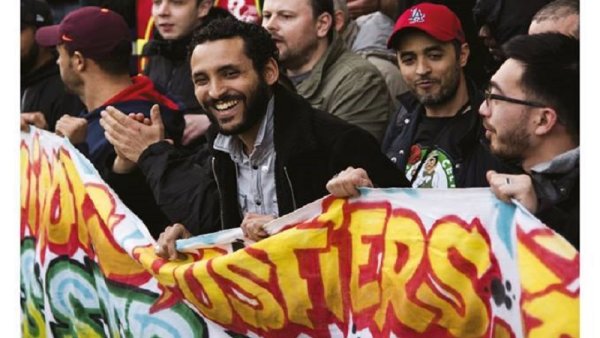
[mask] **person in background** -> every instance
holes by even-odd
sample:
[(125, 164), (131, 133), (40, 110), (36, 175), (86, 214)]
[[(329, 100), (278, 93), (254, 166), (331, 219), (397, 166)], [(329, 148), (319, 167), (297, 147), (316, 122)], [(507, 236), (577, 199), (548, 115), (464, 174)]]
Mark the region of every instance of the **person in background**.
[(346, 0), (334, 0), (334, 8), (335, 28), (349, 49), (371, 62), (379, 71), (384, 78), (390, 95), (393, 99), (394, 105), (394, 110), (398, 107), (399, 103), (397, 96), (407, 91), (408, 88), (398, 70), (395, 52), (387, 47), (387, 39), (391, 35), (394, 25), (394, 21), (385, 15), (379, 12), (372, 13), (361, 16), (356, 19), (352, 19), (349, 14)]
[(296, 1), (282, 0), (266, 0), (263, 9), (263, 19), (262, 24), (270, 33), (278, 48), (280, 61), (285, 73), (295, 86), (297, 92), (312, 104), (316, 108), (330, 113), (362, 128), (381, 140), (393, 103), (384, 80), (380, 73), (371, 63), (348, 50), (334, 28), (332, 0), (300, 0)]
[(39, 128), (54, 131), (56, 122), (63, 114), (75, 115), (84, 107), (77, 96), (66, 92), (59, 73), (59, 68), (56, 62), (57, 57), (54, 49), (40, 46), (35, 42), (35, 34), (38, 29), (52, 24), (52, 17), (49, 7), (43, 0), (21, 0), (21, 125), (21, 129), (27, 130), (30, 123)]
[(226, 10), (212, 7), (213, 0), (157, 0), (152, 2), (152, 17), (154, 21), (155, 31), (154, 38), (144, 46), (142, 56), (149, 58), (144, 73), (158, 86), (162, 88), (179, 103), (184, 112), (184, 117), (186, 126), (183, 133), (182, 144), (192, 152), (196, 152), (207, 144), (204, 135), (210, 124), (209, 120), (195, 98), (188, 60), (188, 46), (191, 40), (193, 30), (204, 22), (217, 17), (231, 16)]
[(535, 34), (545, 32), (558, 32), (563, 34), (572, 36), (579, 39), (579, 0), (556, 0), (541, 8), (534, 16), (529, 27), (528, 34)]
[(402, 11), (405, 5), (406, 0), (348, 0), (348, 8), (350, 16), (355, 19), (363, 15), (364, 15), (379, 11), (387, 16), (393, 20), (395, 20)]
[(485, 66), (488, 77), (495, 72), (503, 61), (503, 56), (501, 53), (500, 46), (511, 38), (521, 34), (527, 34), (528, 28), (533, 16), (537, 11), (552, 0), (530, 0), (526, 1), (516, 0), (478, 0), (473, 8), (473, 14), (480, 39), (487, 48), (489, 52), (485, 61)]

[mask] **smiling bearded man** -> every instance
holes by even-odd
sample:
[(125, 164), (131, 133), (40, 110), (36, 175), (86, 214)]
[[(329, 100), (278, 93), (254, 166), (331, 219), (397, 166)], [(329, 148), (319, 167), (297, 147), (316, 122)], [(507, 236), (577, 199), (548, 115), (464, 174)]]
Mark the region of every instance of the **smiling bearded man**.
[(366, 131), (325, 112), (314, 109), (306, 100), (277, 84), (279, 73), (276, 46), (266, 30), (259, 26), (229, 18), (216, 20), (195, 33), (192, 43), (193, 49), (190, 61), (196, 97), (215, 122), (208, 132), (211, 158), (202, 169), (192, 157), (183, 158), (172, 144), (163, 140), (159, 115), (155, 112), (150, 125), (143, 124), (109, 109), (103, 113), (102, 124), (105, 128), (107, 136), (121, 155), (137, 164), (153, 188), (155, 198), (161, 202), (161, 209), (176, 223), (160, 235), (158, 255), (175, 259), (174, 241), (181, 237), (240, 226), (248, 239), (259, 240), (268, 235), (262, 226), (274, 218), (290, 212), (327, 194), (326, 183), (333, 175), (350, 166), (359, 166), (367, 169), (377, 186), (384, 187), (409, 185), (403, 175), (380, 151), (376, 139)]

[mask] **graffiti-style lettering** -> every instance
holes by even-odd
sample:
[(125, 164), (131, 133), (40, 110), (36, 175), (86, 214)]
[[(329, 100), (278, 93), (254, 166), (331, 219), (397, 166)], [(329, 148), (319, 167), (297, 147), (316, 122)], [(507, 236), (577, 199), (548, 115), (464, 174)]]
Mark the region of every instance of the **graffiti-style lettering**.
[(178, 285), (186, 299), (192, 303), (204, 316), (223, 325), (231, 325), (233, 322), (233, 311), (224, 292), (220, 287), (209, 270), (209, 265), (214, 261), (201, 261), (191, 264), (186, 264), (175, 269), (174, 274)]
[[(532, 338), (553, 336), (574, 337), (579, 337), (579, 291), (571, 291), (574, 284), (578, 284), (579, 268), (579, 255), (575, 249), (568, 245), (565, 239), (547, 230), (533, 232), (527, 235), (521, 231), (516, 232), (519, 239), (517, 248), (518, 260), (523, 276), (522, 284), (523, 294), (521, 302), (527, 336)], [(547, 309), (560, 308), (564, 322), (557, 323), (554, 313)], [(565, 266), (561, 271), (559, 266)]]
[[(21, 143), (21, 283), (22, 335), (28, 337), (63, 336), (110, 337), (206, 337), (210, 332), (218, 335), (276, 337), (358, 336), (419, 338), (424, 337), (579, 337), (579, 253), (539, 222), (521, 226), (526, 214), (508, 210), (499, 212), (491, 193), (482, 191), (461, 191), (370, 190), (356, 199), (325, 198), (303, 210), (275, 221), (272, 237), (244, 248), (237, 230), (215, 233), (201, 239), (202, 248), (186, 253), (184, 259), (169, 261), (156, 257), (154, 243), (145, 230), (94, 171), (93, 167), (67, 141), (37, 130)], [(456, 212), (444, 205), (432, 209), (428, 196), (462, 198), (489, 204), (480, 211)], [(492, 227), (511, 216), (502, 239)], [(207, 238), (216, 243), (206, 248)], [(562, 309), (559, 319), (553, 309)]]
[[(374, 318), (379, 330), (383, 330), (386, 321), (390, 327), (391, 322), (387, 314), (392, 310), (396, 321), (401, 323), (417, 332), (423, 333), (434, 318), (434, 314), (429, 310), (418, 305), (416, 299), (414, 280), (417, 270), (422, 265), (425, 252), (424, 230), (416, 214), (407, 210), (395, 210), (387, 226), (389, 230), (386, 232), (383, 265), (385, 272), (382, 276), (382, 297), (381, 306), (375, 314)], [(396, 333), (401, 336), (401, 331)], [(387, 334), (386, 330), (383, 335)]]
[[(444, 327), (448, 327), (454, 337), (471, 337), (484, 336), (489, 329), (491, 316), (489, 300), (489, 293), (485, 295), (477, 289), (478, 281), (483, 280), (493, 267), (493, 262), (490, 256), (491, 250), (489, 240), (478, 222), (470, 226), (458, 219), (451, 217), (442, 220), (434, 225), (429, 236), (428, 256), (433, 273), (430, 286), (433, 293), (429, 295), (427, 302), (441, 310), (440, 322)], [(457, 242), (455, 238), (463, 239)]]
[(62, 337), (69, 336), (104, 337), (103, 324), (96, 319), (101, 317), (101, 313), (98, 295), (95, 291), (93, 278), (82, 264), (76, 261), (62, 258), (53, 260), (48, 267), (45, 289), (48, 295), (51, 311), (55, 320), (52, 326), (53, 335)]
[[(261, 252), (250, 250), (241, 250), (227, 256), (220, 257), (214, 260), (213, 269), (219, 277), (219, 284), (223, 289), (232, 305), (243, 321), (253, 327), (264, 330), (271, 329), (280, 329), (284, 323), (284, 312), (278, 300), (269, 290), (268, 285), (276, 286), (274, 269), (273, 265), (261, 258)], [(269, 319), (263, 321), (262, 318)]]
[(350, 290), (352, 302), (352, 307), (355, 312), (360, 312), (366, 309), (374, 306), (380, 303), (381, 297), (379, 278), (382, 267), (383, 238), (384, 228), (387, 222), (389, 215), (389, 209), (380, 208), (366, 208), (366, 210), (357, 210), (351, 213), (350, 218), (349, 231), (351, 235), (352, 243), (352, 264), (350, 286)]
[(35, 238), (28, 237), (22, 240), (21, 245), (21, 256), (20, 260), (21, 272), (20, 278), (21, 282), (21, 298), (22, 320), (21, 324), (23, 336), (28, 337), (37, 337), (42, 338), (46, 337), (46, 333), (44, 309), (44, 298), (42, 284), (40, 279), (39, 266), (36, 265), (35, 258)]

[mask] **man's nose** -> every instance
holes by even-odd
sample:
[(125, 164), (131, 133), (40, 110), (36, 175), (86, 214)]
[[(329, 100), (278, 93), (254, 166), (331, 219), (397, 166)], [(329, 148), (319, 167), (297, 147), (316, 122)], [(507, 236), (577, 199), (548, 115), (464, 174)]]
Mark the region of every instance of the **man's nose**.
[(213, 99), (217, 99), (221, 98), (226, 91), (226, 88), (221, 81), (217, 80), (214, 80), (210, 82), (209, 92), (209, 96)]
[(416, 70), (417, 74), (421, 75), (425, 75), (430, 73), (431, 72), (431, 68), (428, 61), (427, 62), (426, 58), (418, 58), (417, 61), (417, 66)]

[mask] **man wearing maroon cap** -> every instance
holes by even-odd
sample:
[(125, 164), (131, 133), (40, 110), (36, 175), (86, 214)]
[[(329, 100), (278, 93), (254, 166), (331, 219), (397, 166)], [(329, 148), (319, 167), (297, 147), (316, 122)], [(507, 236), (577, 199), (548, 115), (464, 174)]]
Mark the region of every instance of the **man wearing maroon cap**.
[[(56, 134), (66, 137), (84, 154), (89, 158), (101, 175), (117, 193), (128, 207), (142, 219), (153, 235), (159, 234), (169, 222), (157, 206), (143, 176), (138, 170), (126, 175), (119, 174), (122, 167), (129, 164), (115, 161), (116, 155), (114, 148), (105, 138), (103, 128), (99, 125), (100, 112), (108, 106), (113, 106), (125, 113), (140, 113), (149, 118), (152, 106), (159, 106), (165, 126), (167, 137), (179, 142), (183, 127), (183, 119), (176, 104), (169, 98), (157, 90), (151, 80), (144, 76), (129, 77), (129, 63), (131, 52), (131, 42), (129, 29), (121, 16), (108, 9), (90, 6), (78, 9), (70, 13), (57, 25), (40, 28), (36, 34), (36, 42), (45, 47), (56, 46), (59, 56), (57, 61), (62, 79), (67, 89), (79, 96), (86, 108), (78, 117), (64, 116), (56, 123)], [(142, 119), (142, 115), (138, 115), (138, 119)]]
[[(422, 3), (408, 9), (400, 16), (388, 41), (388, 47), (396, 50), (400, 71), (410, 91), (400, 96), (401, 106), (391, 117), (382, 145), (382, 151), (404, 172), (413, 187), (451, 188), (460, 187), (481, 187), (488, 186), (485, 174), (490, 169), (506, 171), (501, 162), (492, 155), (483, 143), (483, 127), (477, 109), (484, 98), (473, 82), (467, 79), (463, 71), (469, 56), (469, 48), (459, 20), (455, 14), (443, 5)], [(367, 172), (350, 169), (339, 175), (328, 184), (330, 192), (343, 197), (347, 191), (356, 192), (354, 186), (368, 184)], [(436, 171), (443, 174), (444, 178), (438, 178), (433, 186), (417, 178), (422, 177), (429, 158), (437, 158)]]

